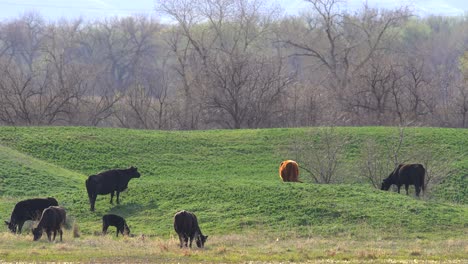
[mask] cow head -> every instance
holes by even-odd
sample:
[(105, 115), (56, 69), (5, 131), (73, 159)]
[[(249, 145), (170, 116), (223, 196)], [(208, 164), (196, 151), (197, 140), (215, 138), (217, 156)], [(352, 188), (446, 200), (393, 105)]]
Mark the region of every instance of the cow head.
[(205, 236), (201, 234), (199, 234), (196, 238), (196, 243), (198, 248), (203, 248), (205, 243), (207, 240), (208, 236)]
[(381, 190), (385, 190), (387, 191), (390, 187), (391, 185), (395, 183), (397, 176), (398, 178), (400, 168), (404, 165), (403, 164), (399, 164), (389, 175), (386, 179), (384, 179), (381, 186)]
[(33, 240), (35, 241), (39, 240), (42, 236), (42, 228), (34, 228), (32, 231), (34, 237)]
[(391, 186), (391, 182), (389, 178), (387, 178), (382, 181), (381, 190), (383, 190), (387, 191), (390, 187)]
[(128, 225), (126, 224), (124, 224), (124, 228), (123, 233), (125, 235), (130, 236), (130, 229)]
[(13, 221), (7, 222), (9, 221), (4, 221), (6, 225), (7, 225), (9, 229), (12, 233), (16, 233), (17, 226), (14, 222), (13, 224)]
[(140, 173), (137, 170), (137, 168), (132, 166), (132, 167), (129, 168), (129, 171), (132, 178), (138, 178), (140, 177)]

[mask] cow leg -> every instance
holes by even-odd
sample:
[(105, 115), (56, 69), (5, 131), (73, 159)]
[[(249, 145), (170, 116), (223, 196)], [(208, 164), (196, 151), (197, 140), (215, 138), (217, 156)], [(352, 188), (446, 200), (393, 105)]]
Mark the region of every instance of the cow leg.
[(408, 193), (409, 188), (409, 184), (405, 184), (406, 195), (409, 195), (409, 191)]
[(117, 204), (120, 204), (119, 197), (120, 192), (118, 191), (116, 191)]
[(118, 237), (119, 232), (119, 228), (117, 226), (116, 231), (116, 237)]
[(62, 242), (62, 238), (63, 232), (60, 228), (58, 231), (59, 231), (60, 238), (60, 242)]
[(51, 240), (55, 241), (56, 236), (57, 232), (57, 230), (54, 230), (53, 233), (53, 239)]
[(109, 194), (111, 194), (110, 204), (113, 204), (114, 191), (113, 191)]
[(90, 203), (91, 209), (89, 210), (94, 211), (95, 209), (95, 203), (97, 196), (97, 194), (93, 194), (90, 198)]
[(190, 236), (190, 240), (189, 247), (191, 248), (192, 247), (192, 243), (194, 236), (192, 235)]
[(18, 234), (21, 234), (22, 230), (22, 228), (24, 224), (25, 221), (21, 221), (17, 223), (18, 227)]
[(94, 211), (94, 198), (93, 200), (94, 194), (88, 194), (89, 200), (89, 201), (91, 208), (91, 209), (89, 210)]
[(188, 242), (189, 238), (185, 233), (184, 236), (184, 246), (187, 247), (188, 246)]
[(48, 239), (49, 242), (51, 242), (51, 232), (48, 228), (46, 231), (46, 232)]
[(104, 236), (107, 232), (108, 226), (108, 225), (104, 223), (103, 224), (102, 232)]
[(398, 193), (400, 193), (400, 191), (401, 185), (398, 185), (397, 188)]
[(421, 189), (421, 187), (417, 185), (415, 185), (415, 188), (416, 196), (419, 197)]
[(181, 249), (183, 246), (183, 238), (182, 234), (178, 234), (179, 240), (179, 245)]

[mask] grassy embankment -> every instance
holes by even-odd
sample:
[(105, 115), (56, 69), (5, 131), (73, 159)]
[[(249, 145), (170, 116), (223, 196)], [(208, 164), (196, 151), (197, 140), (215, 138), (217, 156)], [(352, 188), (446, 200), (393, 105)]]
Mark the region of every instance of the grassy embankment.
[[(276, 169), (283, 157), (282, 150), (295, 138), (303, 136), (306, 129), (287, 129), (173, 132), (66, 127), (32, 128), (0, 127), (0, 215), (7, 221), (15, 202), (29, 197), (54, 196), (67, 210), (71, 225), (74, 221), (80, 228), (81, 238), (72, 238), (71, 231), (67, 229), (64, 243), (49, 244), (44, 241), (33, 243), (30, 233), (15, 237), (4, 230), (0, 243), (0, 260), (56, 260), (91, 261), (95, 260), (188, 261), (301, 261), (322, 259), (335, 260), (408, 260), (415, 259), (456, 261), (467, 258), (468, 208), (466, 204), (466, 179), (468, 143), (468, 130), (421, 128), (410, 129), (402, 151), (410, 152), (429, 144), (431, 148), (443, 150), (444, 160), (453, 160), (454, 175), (447, 184), (433, 191), (438, 199), (420, 199), (377, 190), (366, 184), (351, 184), (329, 185), (280, 183)], [(128, 190), (121, 195), (122, 204), (109, 205), (109, 196), (98, 196), (95, 213), (90, 212), (84, 182), (88, 175), (112, 168), (124, 168), (132, 165), (138, 167), (143, 177), (131, 181)], [(396, 131), (391, 128), (338, 128), (336, 132), (349, 138), (343, 166), (345, 182), (356, 182), (358, 177), (352, 168), (359, 158), (362, 144), (367, 138), (373, 138), (380, 144), (385, 144)], [(182, 209), (193, 211), (198, 215), (202, 231), (210, 236), (205, 250), (179, 250), (172, 226), (172, 215)], [(112, 236), (103, 237), (95, 236), (101, 227), (100, 217), (106, 213), (116, 213), (124, 216), (136, 237), (115, 240)], [(448, 203), (455, 197), (461, 204)]]

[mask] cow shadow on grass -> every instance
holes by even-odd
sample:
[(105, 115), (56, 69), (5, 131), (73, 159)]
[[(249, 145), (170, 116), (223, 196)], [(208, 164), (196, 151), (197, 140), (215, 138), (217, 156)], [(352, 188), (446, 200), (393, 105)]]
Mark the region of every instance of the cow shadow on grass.
[(106, 213), (111, 214), (115, 214), (121, 216), (125, 218), (133, 216), (143, 211), (145, 211), (151, 209), (156, 209), (160, 206), (153, 200), (146, 204), (144, 204), (133, 202), (120, 204), (113, 207)]

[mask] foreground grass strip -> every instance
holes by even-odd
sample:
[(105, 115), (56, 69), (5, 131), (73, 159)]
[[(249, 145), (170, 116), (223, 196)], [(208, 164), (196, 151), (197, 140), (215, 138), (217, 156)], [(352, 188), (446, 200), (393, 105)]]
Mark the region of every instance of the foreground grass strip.
[(68, 261), (91, 262), (238, 262), (325, 262), (346, 262), (359, 263), (363, 262), (384, 263), (464, 263), (468, 261), (466, 253), (468, 242), (462, 239), (458, 240), (435, 240), (431, 241), (402, 239), (396, 240), (364, 240), (320, 238), (306, 238), (294, 237), (284, 240), (253, 232), (240, 235), (232, 235), (213, 237), (206, 248), (179, 249), (176, 236), (169, 239), (153, 238), (140, 236), (119, 238), (117, 239), (112, 236), (86, 236), (79, 238), (72, 238), (70, 234), (66, 234), (63, 242), (50, 243), (43, 239), (38, 242), (32, 242), (32, 235), (23, 235), (17, 236), (7, 233), (0, 234), (0, 262), (29, 261)]

